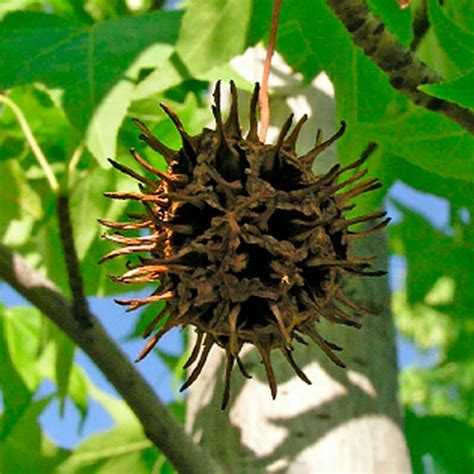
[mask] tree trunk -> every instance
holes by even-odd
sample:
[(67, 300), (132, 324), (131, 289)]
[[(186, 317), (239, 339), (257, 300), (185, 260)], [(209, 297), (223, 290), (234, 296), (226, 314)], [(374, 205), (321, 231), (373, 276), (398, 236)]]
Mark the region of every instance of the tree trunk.
[[(333, 365), (315, 345), (304, 346), (296, 343), (294, 354), (296, 361), (312, 381), (310, 387), (300, 380), (278, 351), (272, 352), (272, 361), (279, 384), (277, 400), (272, 400), (261, 360), (257, 352), (249, 349), (241, 355), (244, 365), (253, 378), (245, 379), (237, 369), (232, 372), (232, 395), (227, 411), (221, 412), (220, 406), (223, 389), (223, 372), (224, 352), (214, 347), (199, 378), (191, 387), (188, 395), (186, 429), (222, 463), (228, 473), (260, 473), (265, 472), (314, 473), (318, 472), (403, 473), (411, 472), (409, 457), (404, 437), (398, 401), (397, 366), (395, 335), (390, 309), (390, 292), (386, 278), (349, 279), (345, 291), (355, 301), (378, 312), (380, 316), (363, 318), (363, 328), (357, 329), (321, 323), (317, 326), (322, 336), (344, 348), (341, 357), (348, 368), (342, 369)], [(359, 245), (359, 255), (375, 254), (381, 256), (374, 267), (378, 269), (386, 267), (387, 248), (384, 235), (380, 235)], [(316, 108), (319, 123), (325, 119), (335, 123), (334, 108), (327, 115), (328, 97), (312, 91), (317, 105), (324, 101), (323, 107)], [(312, 110), (311, 97), (306, 98)], [(297, 110), (297, 116), (307, 111)]]

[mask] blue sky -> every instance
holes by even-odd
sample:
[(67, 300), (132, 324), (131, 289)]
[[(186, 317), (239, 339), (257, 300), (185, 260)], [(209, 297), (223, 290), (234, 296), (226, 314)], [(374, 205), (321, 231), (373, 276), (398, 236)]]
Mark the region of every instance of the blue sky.
[[(41, 423), (45, 431), (54, 442), (63, 447), (72, 448), (90, 435), (112, 427), (113, 423), (109, 415), (98, 403), (91, 401), (88, 416), (82, 431), (78, 432), (79, 414), (68, 400), (64, 416), (60, 417), (57, 402), (52, 403), (41, 416)], [(437, 228), (447, 229), (449, 221), (449, 205), (445, 200), (416, 191), (402, 183), (396, 183), (390, 190), (386, 205), (389, 214), (395, 223), (401, 217), (390, 201), (391, 197), (415, 210), (429, 219)], [(126, 336), (132, 331), (135, 315), (125, 313), (124, 308), (116, 305), (111, 298), (90, 298), (91, 307), (94, 313), (99, 316), (101, 322), (130, 358), (132, 361), (140, 351), (143, 344), (141, 340), (126, 341)], [(163, 401), (168, 402), (174, 399), (176, 393), (173, 388), (171, 376), (165, 365), (156, 357), (148, 357), (137, 366), (155, 389)], [(436, 353), (432, 351), (428, 352), (420, 352), (409, 342), (399, 336), (397, 339), (399, 368), (404, 368), (412, 365), (431, 366), (435, 361)], [(76, 361), (87, 373), (90, 378), (97, 386), (110, 393), (116, 394), (115, 390), (105, 379), (100, 372), (82, 351), (78, 351)], [(403, 284), (405, 273), (405, 261), (399, 257), (391, 257), (389, 264), (389, 279), (392, 290), (400, 288)], [(179, 330), (174, 330), (165, 336), (159, 344), (160, 350), (176, 355), (182, 352), (182, 340)], [(7, 306), (26, 304), (24, 300), (5, 284), (0, 284), (0, 300)], [(39, 396), (54, 392), (54, 386), (49, 382), (44, 382), (40, 388)]]

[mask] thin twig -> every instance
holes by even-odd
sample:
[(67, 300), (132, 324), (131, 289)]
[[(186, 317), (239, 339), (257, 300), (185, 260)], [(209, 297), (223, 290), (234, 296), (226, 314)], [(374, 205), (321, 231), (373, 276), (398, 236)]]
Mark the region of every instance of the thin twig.
[(84, 286), (74, 242), (73, 228), (69, 208), (69, 197), (65, 194), (60, 194), (57, 199), (57, 211), (61, 238), (67, 270), (69, 285), (72, 297), (73, 316), (83, 325), (88, 326), (92, 323), (88, 320), (89, 307), (84, 291)]
[(413, 32), (413, 38), (410, 44), (410, 49), (415, 52), (428, 31), (430, 27), (430, 23), (428, 15), (427, 6), (427, 0), (422, 0), (417, 10), (414, 11), (414, 17), (412, 26)]
[(57, 193), (59, 189), (59, 184), (47, 160), (31, 130), (26, 118), (20, 108), (11, 99), (0, 93), (0, 102), (8, 106), (14, 113), (19, 123), (25, 137), (32, 151), (40, 166), (43, 170), (48, 181), (51, 189), (55, 193)]
[(91, 321), (91, 325), (85, 329), (74, 317), (71, 305), (53, 283), (29, 265), (19, 256), (12, 252), (4, 245), (0, 243), (0, 277), (8, 283), (49, 318), (87, 354), (112, 384), (135, 414), (141, 423), (147, 436), (167, 457), (179, 473), (194, 474), (223, 473), (221, 467), (199, 446), (195, 445), (167, 408), (160, 400), (148, 383), (106, 332), (92, 313), (88, 312), (82, 317)]
[(270, 122), (269, 94), (268, 93), (268, 82), (270, 71), (272, 57), (274, 53), (278, 28), (279, 19), (279, 15), (281, 7), (281, 0), (274, 0), (273, 7), (270, 34), (269, 41), (263, 71), (261, 87), (259, 94), (260, 118), (260, 124), (259, 139), (261, 142), (265, 142), (266, 137)]
[(387, 31), (382, 21), (368, 9), (365, 0), (325, 0), (329, 6), (351, 35), (353, 40), (378, 67), (383, 70), (388, 77), (392, 86), (408, 97), (417, 105), (444, 115), (471, 133), (474, 133), (474, 113), (468, 109), (452, 102), (434, 97), (417, 89), (421, 85), (439, 82), (443, 80), (439, 75), (416, 57), (413, 52), (401, 45), (395, 35)]

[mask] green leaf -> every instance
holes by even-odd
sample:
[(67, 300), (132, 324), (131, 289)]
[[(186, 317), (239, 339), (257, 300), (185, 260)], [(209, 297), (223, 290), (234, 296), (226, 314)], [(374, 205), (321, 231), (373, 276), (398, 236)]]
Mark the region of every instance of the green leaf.
[(403, 156), (391, 155), (385, 157), (387, 161), (383, 167), (391, 177), (395, 177), (407, 184), (411, 187), (425, 193), (432, 194), (446, 199), (450, 201), (452, 205), (460, 207), (466, 204), (466, 197), (469, 193), (472, 185), (467, 181), (443, 177), (437, 174), (431, 173), (403, 159)]
[(72, 188), (72, 194), (70, 200), (70, 209), (75, 239), (76, 249), (79, 260), (83, 260), (94, 240), (98, 238), (99, 231), (103, 230), (97, 221), (98, 217), (110, 220), (114, 220), (122, 214), (126, 206), (126, 202), (120, 201), (114, 201), (104, 198), (103, 192), (115, 190), (119, 186), (125, 186), (132, 190), (132, 183), (128, 182), (120, 176), (118, 172), (109, 167), (105, 170), (97, 167), (90, 166), (82, 171), (80, 176)]
[(182, 25), (176, 48), (178, 54), (192, 75), (197, 75), (220, 63), (224, 63), (244, 51), (246, 43), (246, 37), (249, 24), (252, 4), (251, 0), (192, 0), (189, 5), (183, 18)]
[(474, 70), (468, 71), (468, 73), (453, 80), (439, 83), (420, 86), (419, 89), (420, 89), (436, 97), (460, 104), (461, 105), (470, 108), (474, 108), (474, 95), (472, 90), (474, 82)]
[[(134, 100), (138, 100), (146, 98), (154, 94), (158, 94), (177, 86), (185, 81), (193, 79), (193, 78), (177, 54), (175, 53), (158, 68), (153, 71), (142, 81), (137, 86), (134, 92)], [(194, 79), (209, 82), (213, 82), (220, 80), (225, 83), (233, 79), (238, 88), (249, 91), (253, 91), (253, 85), (244, 79), (232, 68), (230, 64), (223, 63), (215, 66), (208, 70), (203, 71), (194, 75)]]
[(145, 436), (142, 427), (137, 424), (121, 424), (112, 430), (90, 437), (76, 448), (70, 457), (58, 468), (57, 473), (79, 473), (84, 474), (88, 473), (101, 474), (124, 473), (128, 472), (148, 474), (158, 458), (162, 456)]
[(437, 0), (428, 0), (428, 9), (430, 21), (433, 28), (442, 48), (449, 54), (449, 58), (455, 63), (461, 72), (468, 72), (472, 67), (474, 60), (474, 34), (464, 30), (456, 24), (453, 20), (446, 16)]
[[(363, 150), (369, 141), (375, 141), (387, 155), (400, 157), (431, 173), (462, 180), (474, 181), (474, 162), (468, 158), (474, 154), (474, 139), (465, 131), (455, 124), (436, 113), (423, 110), (415, 106), (391, 87), (386, 77), (352, 42), (351, 38), (322, 0), (307, 2), (303, 0), (294, 0), (285, 4), (282, 9), (280, 30), (277, 43), (277, 49), (291, 66), (302, 73), (308, 81), (321, 69), (327, 72), (335, 87), (338, 116), (347, 122), (347, 133), (338, 143), (339, 154), (342, 162), (352, 161)], [(381, 159), (379, 168), (373, 172), (380, 176), (387, 176), (384, 168), (389, 162)], [(259, 2), (253, 15), (260, 15), (259, 11), (268, 10), (268, 2)], [(386, 4), (377, 2), (380, 9)], [(446, 156), (450, 157), (448, 166)]]
[(29, 237), (34, 222), (42, 217), (43, 213), (41, 202), (39, 196), (30, 186), (25, 178), (24, 173), (19, 163), (13, 160), (0, 161), (0, 174), (2, 177), (2, 185), (0, 189), (0, 199), (3, 204), (0, 216), (0, 235), (4, 244), (17, 247), (23, 244)]
[(31, 307), (13, 307), (4, 310), (4, 333), (12, 363), (31, 392), (35, 391), (39, 385), (41, 378), (37, 367), (40, 348), (39, 341), (40, 321), (41, 315), (38, 309)]
[[(84, 133), (89, 147), (102, 165), (108, 155), (115, 155), (115, 139), (117, 130), (128, 108), (140, 68), (151, 63), (155, 65), (164, 60), (171, 54), (181, 16), (179, 12), (166, 11), (106, 21), (89, 26), (45, 14), (26, 12), (17, 12), (7, 15), (2, 24), (2, 33), (0, 37), (0, 47), (3, 52), (0, 62), (0, 88), (7, 88), (20, 84), (40, 82), (51, 88), (58, 88), (64, 91), (63, 106), (70, 121)], [(14, 47), (19, 43), (23, 44), (21, 49)]]
[(412, 459), (413, 470), (415, 474), (423, 474), (427, 471), (424, 466), (424, 459), (431, 458), (428, 463), (432, 466), (433, 472), (454, 473), (474, 472), (474, 451), (472, 441), (474, 437), (474, 428), (451, 417), (420, 416), (411, 411), (407, 411), (405, 415), (405, 429)]
[(40, 474), (48, 474), (55, 472), (55, 468), (69, 455), (69, 451), (58, 448), (51, 443), (42, 432), (38, 422), (38, 418), (51, 401), (52, 397), (47, 398), (33, 402), (26, 409), (20, 422), (16, 424), (10, 435), (4, 442), (0, 443), (0, 473), (5, 474), (31, 473)]
[(366, 139), (383, 144), (387, 151), (406, 160), (428, 172), (445, 177), (474, 182), (474, 160), (469, 158), (474, 155), (474, 138), (454, 123), (438, 114), (417, 108), (413, 108), (412, 110), (397, 117), (374, 123), (360, 123), (353, 133), (365, 134)]
[(23, 9), (36, 2), (34, 1), (36, 0), (3, 0), (1, 4), (0, 5), (0, 19), (6, 14), (11, 11)]
[[(425, 297), (438, 279), (443, 276), (452, 274), (455, 269), (451, 260), (445, 258), (439, 259), (439, 255), (455, 257), (456, 253), (456, 247), (452, 239), (436, 229), (424, 218), (397, 202), (393, 201), (397, 208), (403, 212), (403, 221), (389, 227), (389, 233), (393, 250), (397, 252), (401, 251), (407, 259), (408, 268), (407, 281), (407, 289), (408, 303), (413, 304), (419, 302), (423, 302)], [(438, 263), (433, 266), (434, 260)]]
[(70, 398), (79, 412), (81, 421), (80, 428), (85, 421), (88, 413), (89, 405), (89, 397), (87, 389), (87, 377), (82, 368), (80, 368), (77, 364), (73, 364), (71, 368), (68, 387), (67, 388), (67, 394)]
[[(21, 419), (31, 402), (33, 393), (28, 387), (15, 365), (16, 359), (24, 360), (21, 354), (18, 347), (12, 347), (12, 340), (16, 340), (14, 332), (11, 326), (10, 318), (7, 318), (4, 308), (0, 304), (0, 371), (2, 375), (0, 379), (0, 388), (4, 405), (3, 412), (0, 418), (0, 450), (4, 440), (11, 434), (14, 428)], [(22, 363), (21, 368), (25, 368), (25, 363)]]
[(57, 393), (59, 400), (59, 408), (61, 416), (64, 414), (66, 396), (68, 395), (70, 378), (72, 369), (74, 362), (75, 351), (76, 347), (74, 342), (70, 340), (68, 336), (61, 332), (58, 332), (55, 339), (56, 350), (55, 367), (55, 377), (57, 389)]

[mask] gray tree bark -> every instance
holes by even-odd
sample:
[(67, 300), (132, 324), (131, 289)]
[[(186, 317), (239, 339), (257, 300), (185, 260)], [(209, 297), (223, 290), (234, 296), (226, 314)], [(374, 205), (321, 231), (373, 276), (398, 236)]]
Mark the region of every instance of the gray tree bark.
[[(232, 377), (232, 397), (227, 411), (221, 412), (220, 406), (223, 389), (223, 371), (224, 353), (215, 347), (212, 351), (201, 375), (188, 391), (186, 428), (200, 444), (208, 448), (229, 473), (397, 473), (411, 473), (409, 456), (404, 437), (398, 397), (395, 333), (390, 310), (390, 292), (386, 278), (349, 279), (345, 292), (356, 302), (379, 313), (378, 317), (366, 317), (360, 330), (327, 324), (317, 326), (322, 336), (343, 347), (342, 358), (348, 368), (342, 369), (333, 365), (315, 345), (304, 346), (297, 343), (293, 357), (312, 381), (312, 386), (306, 385), (297, 377), (278, 351), (273, 351), (272, 360), (279, 385), (277, 400), (272, 400), (261, 361), (257, 351), (247, 350), (241, 358), (252, 379), (244, 379), (238, 370), (234, 370)], [(317, 126), (306, 125), (311, 135), (303, 136), (303, 147), (310, 148), (318, 125), (326, 131), (335, 129), (334, 101), (324, 93), (314, 89), (301, 100), (289, 98), (288, 84), (293, 83), (291, 78), (283, 86), (280, 98), (272, 96), (273, 121), (277, 124), (283, 121), (290, 107), (300, 109), (303, 102), (317, 116)], [(373, 268), (384, 269), (387, 265), (387, 247), (384, 235), (379, 235), (359, 244), (359, 255), (375, 254), (381, 256)], [(335, 159), (333, 151), (321, 162), (325, 165)], [(254, 64), (246, 66), (244, 61), (244, 70), (260, 71)], [(297, 117), (309, 110), (295, 110)]]

